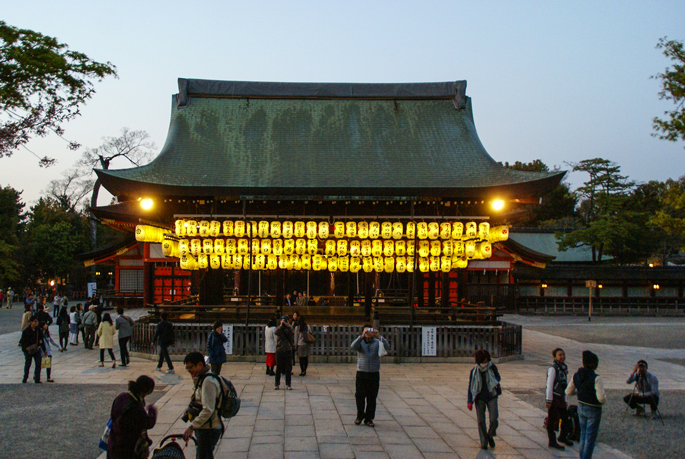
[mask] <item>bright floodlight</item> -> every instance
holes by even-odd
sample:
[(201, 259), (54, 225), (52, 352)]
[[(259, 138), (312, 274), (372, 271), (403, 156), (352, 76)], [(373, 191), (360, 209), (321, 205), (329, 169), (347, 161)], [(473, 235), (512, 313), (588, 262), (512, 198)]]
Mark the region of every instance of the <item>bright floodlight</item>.
[(144, 210), (148, 210), (152, 208), (153, 207), (153, 203), (152, 199), (148, 199), (150, 198), (141, 200), (141, 206)]
[(502, 200), (497, 199), (492, 202), (492, 206), (494, 210), (498, 211), (504, 208), (504, 201)]

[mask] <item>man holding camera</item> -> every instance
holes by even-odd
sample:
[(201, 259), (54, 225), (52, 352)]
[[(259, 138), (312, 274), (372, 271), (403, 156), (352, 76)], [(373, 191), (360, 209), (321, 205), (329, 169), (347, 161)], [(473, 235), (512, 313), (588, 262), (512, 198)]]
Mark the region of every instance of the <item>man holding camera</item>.
[(387, 351), (390, 346), (386, 339), (380, 336), (379, 331), (372, 328), (371, 325), (365, 325), (362, 334), (352, 342), (350, 348), (358, 353), (355, 394), (357, 409), (357, 416), (354, 422), (358, 426), (362, 421), (367, 425), (371, 427), (375, 425), (373, 421), (375, 416), (376, 400), (379, 390), (380, 372), (380, 357), (379, 350), (381, 343)]
[(188, 409), (182, 418), (186, 422), (190, 422), (189, 427), (184, 431), (183, 438), (186, 444), (194, 433), (196, 440), (196, 459), (213, 459), (216, 445), (223, 432), (223, 425), (216, 405), (221, 392), (220, 384), (216, 377), (206, 377), (211, 373), (210, 366), (206, 364), (202, 352), (192, 352), (184, 358), (184, 366), (193, 379), (194, 389)]
[(281, 375), (284, 374), (285, 378), (286, 389), (291, 391), (291, 382), (294, 344), (294, 332), (292, 327), (288, 321), (289, 319), (287, 315), (283, 315), (279, 325), (274, 333), (277, 337), (276, 358), (275, 390), (279, 390)]
[(647, 371), (648, 365), (645, 360), (640, 360), (634, 366), (631, 374), (626, 382), (628, 384), (635, 383), (633, 392), (624, 397), (624, 401), (629, 405), (631, 409), (635, 409), (635, 416), (645, 415), (645, 410), (643, 405), (650, 405), (651, 409), (652, 418), (657, 418), (657, 408), (659, 401), (658, 379), (651, 373)]

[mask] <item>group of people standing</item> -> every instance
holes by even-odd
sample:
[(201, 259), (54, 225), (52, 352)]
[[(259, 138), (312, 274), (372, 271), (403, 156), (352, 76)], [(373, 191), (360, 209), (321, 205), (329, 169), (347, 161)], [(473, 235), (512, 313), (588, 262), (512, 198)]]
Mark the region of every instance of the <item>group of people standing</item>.
[(305, 377), (309, 364), (309, 358), (311, 343), (311, 329), (306, 322), (305, 317), (296, 312), (291, 317), (284, 315), (279, 319), (275, 317), (271, 318), (264, 329), (266, 361), (266, 375), (275, 376), (275, 391), (280, 388), (281, 375), (285, 377), (286, 390), (291, 390), (292, 376), (292, 370), (297, 358), (299, 358), (300, 376)]

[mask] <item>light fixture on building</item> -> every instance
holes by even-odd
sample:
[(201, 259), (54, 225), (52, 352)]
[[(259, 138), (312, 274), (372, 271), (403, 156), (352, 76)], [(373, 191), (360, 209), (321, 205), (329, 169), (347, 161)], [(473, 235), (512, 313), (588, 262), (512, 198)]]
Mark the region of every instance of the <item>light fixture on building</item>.
[(141, 206), (144, 210), (150, 210), (153, 206), (154, 204), (152, 199), (148, 198), (144, 199), (143, 198), (140, 202)]
[(544, 284), (541, 284), (541, 286), (543, 289), (547, 288), (547, 284), (546, 283), (542, 283)]
[(658, 290), (660, 289), (660, 285), (658, 284), (654, 284), (653, 287), (654, 290)]
[(505, 201), (498, 199), (492, 201), (492, 206), (493, 210), (498, 211), (502, 210), (504, 207), (504, 202)]

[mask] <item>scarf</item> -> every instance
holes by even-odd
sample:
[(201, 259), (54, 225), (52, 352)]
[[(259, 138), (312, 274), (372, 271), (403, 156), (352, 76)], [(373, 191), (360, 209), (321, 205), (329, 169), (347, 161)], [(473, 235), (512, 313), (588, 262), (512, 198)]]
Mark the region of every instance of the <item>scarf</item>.
[(494, 373), (491, 369), (492, 363), (488, 362), (484, 368), (479, 365), (476, 365), (472, 373), (473, 373), (471, 384), (471, 393), (474, 398), (481, 392), (481, 373), (485, 373), (485, 376), (488, 390), (491, 395), (494, 395), (496, 393), (495, 388), (499, 382), (495, 379)]

